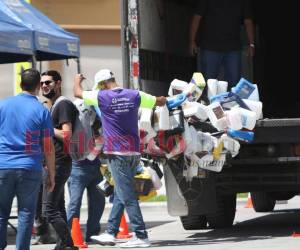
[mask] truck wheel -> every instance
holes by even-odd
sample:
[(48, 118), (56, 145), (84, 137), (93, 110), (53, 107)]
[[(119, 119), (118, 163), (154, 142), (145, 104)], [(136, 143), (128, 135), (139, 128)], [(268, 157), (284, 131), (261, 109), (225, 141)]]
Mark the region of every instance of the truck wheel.
[(208, 214), (206, 217), (210, 228), (215, 229), (230, 227), (232, 226), (234, 220), (236, 209), (236, 196), (235, 194), (233, 195), (228, 195), (220, 196), (222, 195), (217, 196), (217, 210), (216, 212), (212, 214)]
[(186, 216), (182, 216), (180, 217), (182, 224), (183, 228), (186, 230), (194, 230), (203, 229), (207, 228), (207, 223), (206, 216), (202, 215), (190, 215)]
[(257, 212), (270, 212), (274, 209), (276, 201), (275, 199), (271, 197), (271, 195), (265, 192), (257, 191), (259, 192), (251, 192), (251, 197), (253, 205), (254, 210)]

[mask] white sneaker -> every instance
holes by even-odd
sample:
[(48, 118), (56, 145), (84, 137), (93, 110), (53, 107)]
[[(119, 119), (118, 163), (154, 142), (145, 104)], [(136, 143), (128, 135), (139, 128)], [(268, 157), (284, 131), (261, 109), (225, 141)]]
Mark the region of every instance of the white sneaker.
[(114, 246), (115, 244), (116, 237), (115, 239), (114, 235), (110, 234), (106, 232), (105, 233), (95, 236), (91, 236), (90, 238), (97, 243), (104, 246)]
[(143, 248), (150, 247), (151, 245), (151, 244), (148, 238), (142, 239), (136, 238), (138, 237), (134, 237), (132, 238), (128, 241), (119, 245), (119, 247), (124, 248), (140, 248), (138, 247)]

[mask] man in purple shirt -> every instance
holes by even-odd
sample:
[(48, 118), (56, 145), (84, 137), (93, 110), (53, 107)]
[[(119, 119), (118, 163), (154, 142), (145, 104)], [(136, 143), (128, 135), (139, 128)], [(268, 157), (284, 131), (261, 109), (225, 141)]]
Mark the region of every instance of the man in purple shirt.
[(95, 77), (95, 82), (97, 83), (100, 90), (86, 91), (82, 90), (81, 83), (84, 78), (81, 74), (77, 75), (75, 79), (74, 92), (75, 97), (83, 98), (85, 105), (91, 105), (99, 108), (101, 112), (101, 117), (103, 129), (104, 145), (104, 152), (108, 157), (108, 164), (115, 183), (113, 206), (108, 221), (108, 227), (106, 233), (96, 236), (90, 238), (102, 245), (115, 245), (115, 237), (119, 230), (121, 217), (125, 208), (129, 217), (132, 228), (136, 236), (127, 242), (119, 245), (122, 247), (149, 247), (150, 243), (134, 188), (134, 178), (137, 167), (140, 161), (140, 143), (138, 125), (138, 111), (139, 107), (148, 108), (152, 109), (155, 105), (160, 106), (166, 105), (166, 97), (156, 97), (137, 90), (128, 89), (124, 89), (118, 86), (115, 80), (113, 73), (107, 69), (103, 69), (98, 72)]

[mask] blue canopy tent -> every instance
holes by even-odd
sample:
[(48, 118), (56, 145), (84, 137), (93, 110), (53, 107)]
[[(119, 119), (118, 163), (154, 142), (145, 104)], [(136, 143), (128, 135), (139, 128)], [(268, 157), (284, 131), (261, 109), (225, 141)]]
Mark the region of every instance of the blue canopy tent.
[(35, 52), (35, 56), (36, 60), (41, 61), (58, 60), (62, 59), (75, 58), (79, 58), (80, 54), (79, 49), (79, 43), (80, 41), (78, 36), (72, 33), (66, 31), (52, 21), (46, 16), (29, 4), (23, 0), (2, 0), (0, 3), (0, 11), (1, 15), (4, 14), (13, 19), (16, 23), (33, 31), (33, 48)]
[(1, 15), (0, 11), (0, 63), (7, 63), (22, 62), (31, 60), (34, 53), (33, 50), (33, 40), (32, 31), (25, 27), (11, 23), (10, 19), (5, 16), (6, 15)]

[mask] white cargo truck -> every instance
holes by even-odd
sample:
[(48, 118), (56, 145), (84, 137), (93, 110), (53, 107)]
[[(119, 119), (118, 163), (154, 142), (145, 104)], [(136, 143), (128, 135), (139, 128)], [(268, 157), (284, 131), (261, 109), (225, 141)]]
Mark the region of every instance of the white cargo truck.
[[(227, 158), (225, 166), (220, 173), (199, 169), (198, 175), (190, 181), (183, 177), (184, 162), (182, 157), (175, 161), (169, 160), (164, 167), (164, 174), (166, 182), (168, 209), (169, 215), (180, 216), (184, 228), (188, 230), (206, 228), (219, 228), (231, 226), (235, 217), (237, 193), (250, 192), (252, 197), (254, 208), (257, 212), (266, 212), (274, 210), (276, 200), (287, 200), (300, 193), (300, 117), (300, 96), (295, 90), (297, 83), (298, 71), (295, 64), (296, 56), (296, 34), (295, 21), (292, 14), (284, 19), (279, 17), (282, 12), (291, 13), (294, 9), (292, 1), (284, 2), (253, 0), (254, 12), (254, 19), (256, 27), (256, 55), (250, 63), (243, 52), (243, 76), (258, 84), (261, 99), (264, 105), (264, 119), (259, 120), (256, 125), (254, 142), (250, 144), (242, 144), (239, 155), (233, 159)], [(166, 95), (171, 81), (175, 78), (188, 81), (196, 70), (196, 59), (188, 55), (188, 39), (189, 27), (196, 1), (192, 0), (121, 0), (123, 65), (125, 86), (137, 88), (155, 95)], [(201, 126), (201, 131), (210, 130), (210, 126)]]

